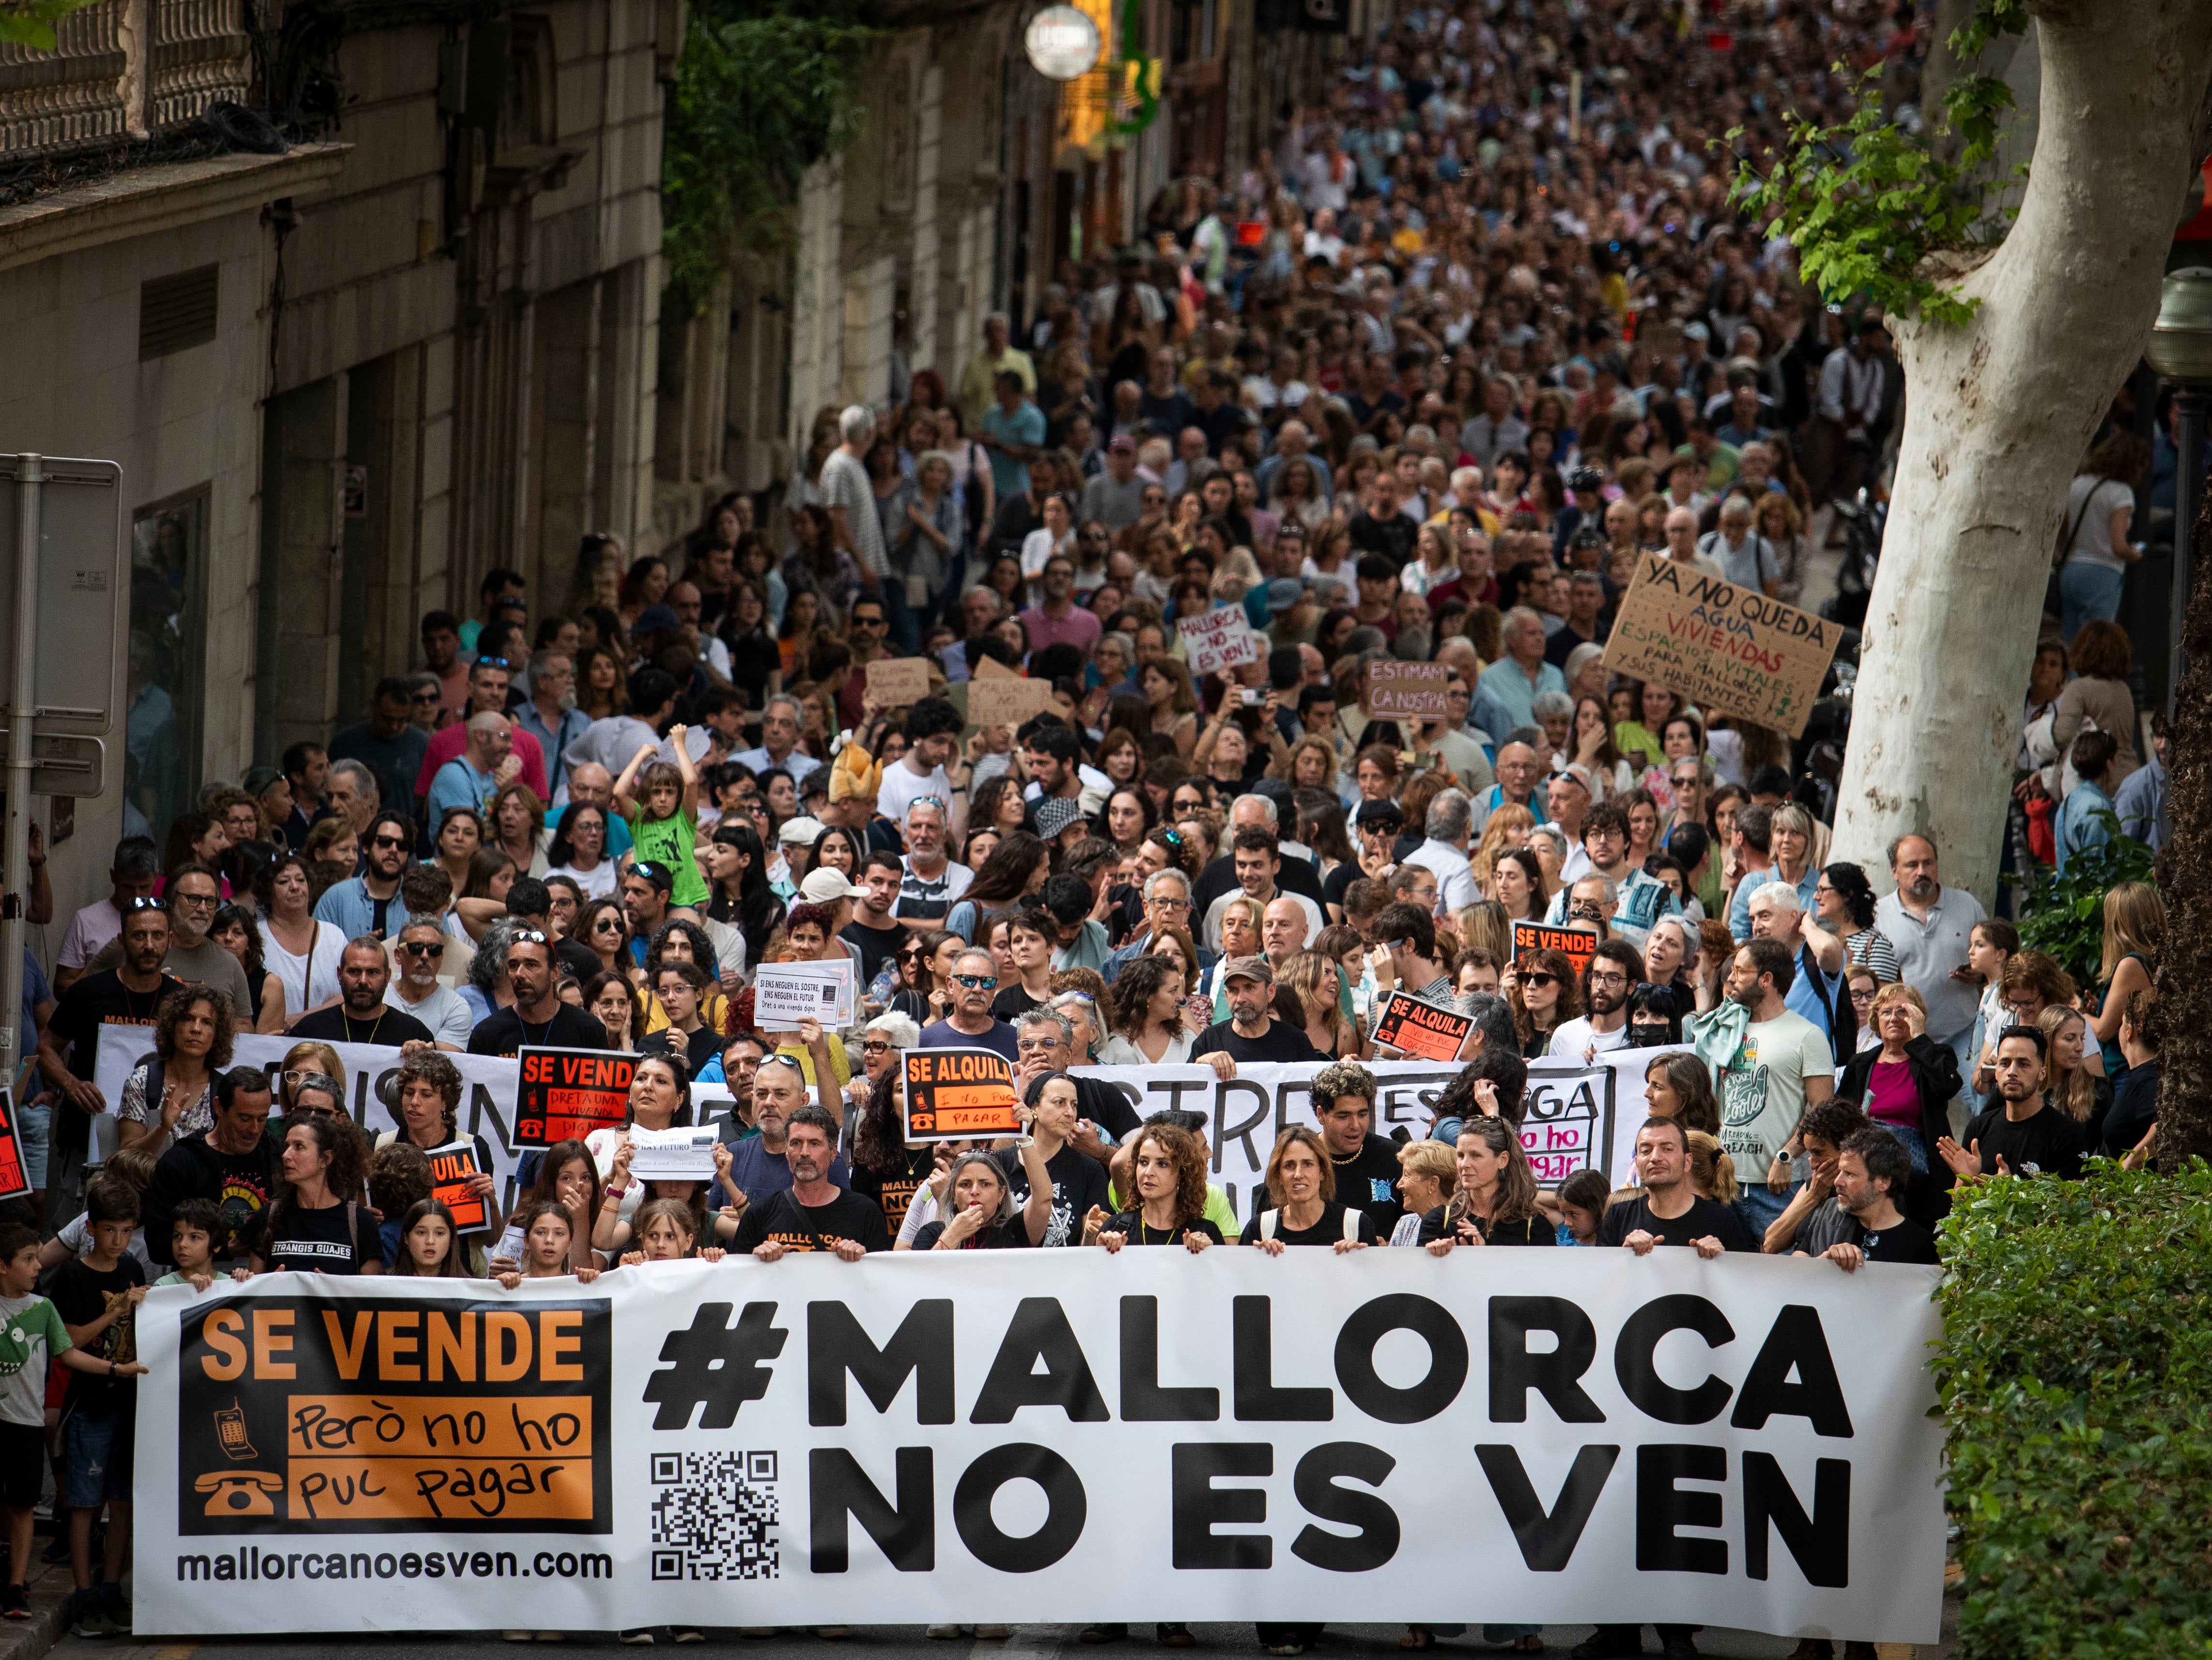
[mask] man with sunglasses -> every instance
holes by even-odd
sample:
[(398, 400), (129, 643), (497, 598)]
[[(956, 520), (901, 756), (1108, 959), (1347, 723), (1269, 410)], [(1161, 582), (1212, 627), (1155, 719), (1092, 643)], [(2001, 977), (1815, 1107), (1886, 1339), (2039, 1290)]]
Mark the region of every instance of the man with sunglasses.
[[(471, 748), (470, 729), (474, 715), (488, 713), (506, 716), (513, 668), (502, 659), (484, 657), (470, 665), (467, 684), (469, 704), (459, 718), (431, 738), (413, 784), (417, 797), (428, 797), (439, 769)], [(550, 802), (551, 796), (544, 751), (537, 738), (509, 721), (507, 751), (520, 758), (520, 776), (542, 802)]]
[(465, 1049), (475, 1022), (471, 1009), (458, 992), (439, 982), (438, 974), (447, 937), (437, 916), (410, 916), (400, 930), (392, 954), (397, 972), (389, 976), (383, 1000), (428, 1028), (437, 1049), (457, 1052)]
[(952, 977), (952, 1011), (945, 1018), (924, 1027), (921, 1036), (921, 1047), (988, 1048), (1003, 1055), (1011, 1065), (1019, 1063), (1014, 1028), (993, 1016), (991, 1010), (998, 983), (996, 964), (989, 952), (978, 949), (963, 952), (955, 962)]
[[(222, 900), (218, 874), (210, 867), (197, 863), (183, 865), (172, 873), (161, 903), (168, 915), (167, 948), (161, 964), (166, 971), (185, 983), (210, 986), (228, 996), (243, 1025), (252, 1024), (246, 1012), (253, 1008), (242, 966), (229, 951), (214, 943), (208, 936)], [(118, 939), (92, 958), (88, 969), (99, 971), (114, 967), (123, 960), (125, 945)]]
[(523, 1046), (605, 1049), (610, 1046), (606, 1031), (596, 1017), (561, 1000), (557, 989), (558, 974), (553, 941), (542, 929), (526, 928), (512, 933), (507, 964), (514, 1001), (479, 1023), (469, 1037), (467, 1053), (513, 1058)]
[(401, 876), (410, 857), (415, 831), (410, 818), (386, 810), (372, 818), (365, 841), (363, 873), (333, 885), (325, 892), (314, 909), (315, 919), (337, 928), (349, 939), (362, 935), (386, 938), (396, 915), (404, 915), (398, 896)]

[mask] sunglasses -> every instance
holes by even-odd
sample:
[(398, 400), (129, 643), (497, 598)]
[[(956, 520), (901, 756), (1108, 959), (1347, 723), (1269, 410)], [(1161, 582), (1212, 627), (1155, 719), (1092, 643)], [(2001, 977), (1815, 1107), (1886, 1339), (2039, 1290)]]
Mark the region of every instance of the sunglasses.
[(1524, 985), (1537, 986), (1553, 985), (1558, 983), (1556, 976), (1547, 972), (1537, 971), (1522, 975), (1520, 979)]
[(410, 702), (412, 703), (434, 707), (439, 701), (440, 692), (436, 690), (426, 690), (410, 695)]
[(406, 841), (397, 836), (380, 836), (374, 838), (371, 844), (373, 848), (379, 849), (404, 849), (408, 844)]
[(617, 933), (623, 932), (624, 925), (620, 920), (611, 916), (602, 916), (593, 924), (593, 931)]
[(953, 976), (957, 982), (964, 988), (971, 989), (994, 988), (996, 983), (995, 976), (976, 976), (962, 974)]
[(132, 897), (125, 902), (123, 909), (126, 914), (149, 912), (166, 914), (167, 907), (163, 900), (157, 897), (141, 896)]
[(886, 1042), (880, 1040), (868, 1040), (862, 1043), (861, 1047), (864, 1052), (872, 1054), (887, 1052), (891, 1046)]
[(396, 948), (403, 954), (417, 957), (428, 957), (440, 953), (443, 948), (441, 942), (400, 942)]
[(519, 930), (510, 935), (510, 944), (532, 944), (545, 945), (550, 944), (549, 937), (543, 932), (536, 930)]

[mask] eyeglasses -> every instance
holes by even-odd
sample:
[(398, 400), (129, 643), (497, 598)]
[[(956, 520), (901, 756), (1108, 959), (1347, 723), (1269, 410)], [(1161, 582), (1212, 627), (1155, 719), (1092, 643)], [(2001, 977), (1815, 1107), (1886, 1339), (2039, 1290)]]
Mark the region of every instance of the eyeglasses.
[(970, 989), (986, 989), (994, 988), (996, 983), (995, 976), (978, 976), (958, 974), (953, 976), (957, 984)]
[(1608, 973), (1590, 973), (1588, 977), (1590, 984), (1594, 986), (1626, 986), (1628, 982), (1626, 973), (1615, 971)]
[(220, 903), (217, 894), (191, 895), (177, 892), (169, 897), (172, 909), (211, 909)]
[(863, 1041), (861, 1047), (864, 1052), (872, 1054), (887, 1052), (891, 1047), (887, 1041), (872, 1039)]
[(404, 839), (397, 836), (380, 836), (372, 839), (372, 847), (378, 849), (404, 849), (408, 844)]
[(1174, 910), (1188, 910), (1191, 903), (1187, 899), (1173, 899), (1162, 897), (1148, 902), (1158, 909)]
[(411, 694), (410, 699), (410, 703), (435, 707), (441, 693), (437, 690), (428, 690)]

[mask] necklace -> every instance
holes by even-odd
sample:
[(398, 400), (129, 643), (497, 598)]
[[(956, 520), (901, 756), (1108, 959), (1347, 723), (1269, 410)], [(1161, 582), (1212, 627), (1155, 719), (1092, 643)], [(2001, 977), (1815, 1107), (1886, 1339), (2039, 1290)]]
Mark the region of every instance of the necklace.
[(389, 1012), (388, 1008), (381, 1009), (366, 1039), (356, 1038), (354, 1032), (354, 1022), (349, 1013), (342, 1012), (342, 1020), (347, 1041), (374, 1044), (383, 1019)]
[(550, 1037), (550, 1029), (558, 1012), (557, 1007), (554, 1015), (550, 1015), (541, 1026), (538, 1035), (533, 1039), (529, 1031), (529, 1023), (523, 1018), (519, 1004), (514, 1010), (524, 1040), (527, 1043), (541, 1046), (544, 1044)]

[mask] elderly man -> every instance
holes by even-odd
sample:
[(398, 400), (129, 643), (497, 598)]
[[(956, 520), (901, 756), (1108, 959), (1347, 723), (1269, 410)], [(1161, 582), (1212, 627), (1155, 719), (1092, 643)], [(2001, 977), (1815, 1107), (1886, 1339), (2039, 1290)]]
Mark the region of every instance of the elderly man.
[(1698, 552), (1721, 567), (1726, 581), (1740, 588), (1759, 591), (1770, 597), (1778, 597), (1782, 584), (1781, 567), (1772, 544), (1757, 533), (1752, 502), (1741, 494), (1731, 494), (1720, 507), (1718, 527), (1698, 544)]
[(1749, 903), (1751, 938), (1775, 939), (1795, 952), (1795, 974), (1784, 999), (1787, 1006), (1817, 1026), (1835, 1053), (1849, 1055), (1856, 1047), (1856, 1019), (1848, 998), (1844, 971), (1847, 967), (1843, 943), (1821, 927), (1813, 914), (1802, 909), (1801, 897), (1794, 885), (1778, 880), (1764, 883), (1753, 893)]
[(990, 1049), (1002, 1055), (1010, 1064), (1018, 1064), (1014, 1027), (994, 1018), (990, 1011), (997, 986), (997, 964), (988, 951), (970, 950), (957, 958), (952, 975), (951, 1012), (945, 1018), (921, 1029), (921, 1047)]
[[(1126, 965), (1150, 951), (1157, 931), (1170, 927), (1189, 928), (1192, 903), (1189, 880), (1182, 872), (1163, 869), (1147, 878), (1143, 887), (1143, 907), (1138, 927), (1123, 946), (1109, 955), (1101, 971), (1103, 979), (1110, 986)], [(1215, 953), (1200, 944), (1200, 971), (1210, 969), (1217, 958)]]
[(523, 760), (513, 752), (512, 725), (503, 714), (483, 711), (470, 716), (465, 725), (466, 746), (463, 752), (443, 763), (430, 781), (427, 817), (434, 832), (449, 810), (465, 806), (488, 817), (491, 801), (501, 787), (523, 772)]
[(1295, 897), (1283, 895), (1269, 902), (1265, 908), (1261, 932), (1263, 953), (1278, 974), (1290, 958), (1306, 948), (1309, 936), (1307, 918)]
[(1690, 566), (1702, 574), (1717, 580), (1724, 580), (1725, 575), (1720, 564), (1698, 550), (1698, 514), (1689, 507), (1674, 507), (1668, 511), (1662, 522), (1668, 556), (1675, 563)]
[(907, 851), (896, 912), (901, 923), (916, 933), (943, 927), (943, 918), (972, 884), (974, 873), (969, 868), (950, 859), (946, 849), (947, 815), (944, 804), (930, 797), (920, 797), (908, 804), (903, 826)]
[(757, 775), (772, 769), (785, 770), (796, 786), (801, 786), (821, 763), (799, 752), (796, 748), (801, 732), (801, 714), (796, 699), (780, 694), (769, 697), (763, 706), (762, 722), (763, 745), (732, 757)]
[(364, 833), (380, 805), (380, 792), (374, 769), (365, 763), (356, 760), (334, 760), (330, 766), (325, 784), (325, 804), (329, 812), (348, 822), (357, 837)]
[(1496, 734), (1535, 724), (1534, 697), (1545, 691), (1565, 692), (1565, 682), (1560, 667), (1546, 660), (1547, 638), (1541, 616), (1526, 606), (1514, 606), (1503, 620), (1505, 656), (1485, 670), (1480, 678), (1473, 716), (1474, 724)]
[(1536, 787), (1542, 770), (1535, 750), (1526, 742), (1505, 742), (1498, 751), (1495, 768), (1498, 782), (1475, 801), (1474, 810), (1484, 821), (1500, 806), (1510, 804), (1526, 806), (1539, 824), (1549, 822), (1545, 794)]
[(1425, 840), (1406, 858), (1405, 863), (1426, 868), (1437, 875), (1444, 908), (1452, 914), (1475, 903), (1482, 897), (1473, 874), (1467, 850), (1473, 826), (1469, 797), (1456, 788), (1441, 791), (1430, 803), (1425, 824)]
[(457, 991), (440, 982), (439, 970), (447, 937), (438, 916), (410, 916), (399, 932), (390, 955), (396, 972), (389, 977), (384, 1001), (428, 1028), (437, 1048), (453, 1052), (465, 1049), (474, 1023), (473, 1012)]
[[(606, 817), (608, 831), (607, 854), (617, 860), (630, 850), (632, 842), (626, 818), (615, 812), (612, 803), (613, 775), (595, 761), (568, 765), (565, 787), (568, 804), (596, 806)], [(743, 763), (743, 756), (733, 757)]]

